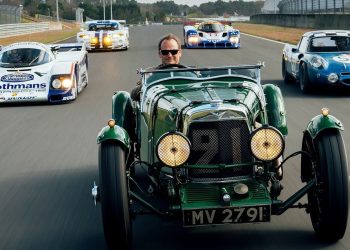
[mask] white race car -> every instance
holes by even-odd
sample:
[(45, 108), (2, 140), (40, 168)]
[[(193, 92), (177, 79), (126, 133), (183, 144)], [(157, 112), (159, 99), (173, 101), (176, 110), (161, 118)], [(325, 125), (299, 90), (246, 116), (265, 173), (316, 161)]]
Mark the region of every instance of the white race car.
[(76, 99), (78, 94), (88, 85), (88, 55), (84, 44), (59, 44), (47, 45), (35, 42), (20, 42), (2, 47), (0, 54), (0, 103), (19, 102), (26, 102), (47, 101), (52, 103), (59, 102), (64, 102)]
[(122, 49), (127, 50), (129, 47), (129, 31), (128, 27), (125, 27), (125, 20), (96, 20), (92, 21), (88, 21), (84, 23), (84, 27), (77, 34), (77, 43), (86, 43), (87, 50), (111, 50)]
[(234, 28), (230, 25), (215, 21), (206, 21), (204, 22), (191, 24), (193, 23), (188, 22), (184, 24), (184, 44), (186, 48), (240, 48), (240, 31)]

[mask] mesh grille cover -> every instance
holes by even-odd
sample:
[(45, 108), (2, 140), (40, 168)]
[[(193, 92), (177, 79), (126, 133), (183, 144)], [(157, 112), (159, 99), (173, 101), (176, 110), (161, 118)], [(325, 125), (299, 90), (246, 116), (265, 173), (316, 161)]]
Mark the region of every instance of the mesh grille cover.
[[(200, 122), (195, 122), (190, 125), (188, 137), (190, 139), (192, 146), (191, 154), (189, 160), (189, 164), (193, 165), (230, 164), (235, 164), (252, 162), (252, 157), (249, 148), (249, 141), (250, 133), (245, 121), (241, 120), (221, 120), (223, 121)], [(239, 166), (232, 168), (198, 168), (188, 169), (189, 178), (193, 180), (202, 181), (215, 181), (226, 180), (234, 177), (251, 175), (253, 172), (253, 166)]]
[(189, 132), (188, 136), (192, 145), (192, 149), (189, 164), (195, 165), (198, 164), (236, 164), (240, 163), (251, 162), (252, 158), (249, 149), (249, 141), (250, 133), (246, 123), (244, 120), (223, 120), (225, 121), (201, 122), (196, 122), (191, 124), (189, 128)]

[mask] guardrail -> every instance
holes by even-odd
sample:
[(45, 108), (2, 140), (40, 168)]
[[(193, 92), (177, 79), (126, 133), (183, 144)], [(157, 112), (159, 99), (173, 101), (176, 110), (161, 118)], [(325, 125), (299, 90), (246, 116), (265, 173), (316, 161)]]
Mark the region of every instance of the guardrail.
[(34, 33), (47, 31), (52, 30), (58, 30), (62, 29), (62, 25), (60, 23), (58, 24), (52, 24), (49, 22), (40, 22), (36, 23), (26, 23), (6, 24), (0, 25), (0, 38), (10, 37), (11, 36), (15, 36)]

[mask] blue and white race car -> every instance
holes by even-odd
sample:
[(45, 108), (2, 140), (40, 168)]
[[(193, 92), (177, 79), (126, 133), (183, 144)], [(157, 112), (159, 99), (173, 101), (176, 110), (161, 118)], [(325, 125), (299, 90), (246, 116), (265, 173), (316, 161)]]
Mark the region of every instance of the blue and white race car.
[(318, 87), (324, 86), (345, 87), (350, 88), (350, 30), (319, 30), (305, 33), (301, 38), (297, 46), (287, 44), (284, 46), (282, 58), (282, 74), (283, 78), (286, 83), (298, 81), (302, 92), (307, 93)]
[(191, 25), (184, 25), (184, 44), (186, 48), (240, 48), (240, 31), (236, 29), (229, 25), (224, 24), (216, 21), (208, 21), (197, 24)]
[(50, 45), (34, 42), (21, 42), (2, 47), (0, 54), (0, 103), (27, 102), (36, 102), (40, 101), (53, 103), (70, 101), (76, 99), (78, 95), (88, 84), (88, 55), (84, 44), (60, 44)]
[(80, 32), (77, 33), (77, 43), (86, 43), (87, 50), (123, 50), (127, 50), (129, 47), (129, 31), (128, 27), (125, 27), (125, 20), (96, 20), (85, 22), (83, 27)]

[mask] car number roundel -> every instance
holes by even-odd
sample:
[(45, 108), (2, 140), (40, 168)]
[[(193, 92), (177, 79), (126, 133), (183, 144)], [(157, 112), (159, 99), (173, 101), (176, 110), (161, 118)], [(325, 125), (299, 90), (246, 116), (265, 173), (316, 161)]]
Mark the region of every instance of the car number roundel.
[(350, 54), (343, 54), (333, 57), (333, 60), (341, 63), (350, 63)]

